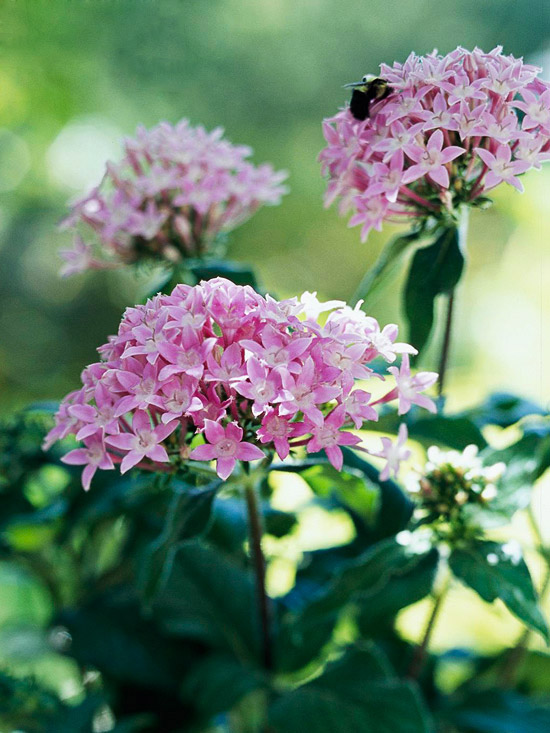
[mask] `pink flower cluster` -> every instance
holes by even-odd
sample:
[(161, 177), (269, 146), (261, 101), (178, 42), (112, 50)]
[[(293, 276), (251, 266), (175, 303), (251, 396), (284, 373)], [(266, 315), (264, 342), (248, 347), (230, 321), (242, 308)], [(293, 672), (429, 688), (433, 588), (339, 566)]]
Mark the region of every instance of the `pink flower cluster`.
[[(111, 469), (118, 463), (123, 473), (135, 465), (148, 470), (176, 470), (185, 460), (216, 461), (217, 474), (225, 480), (233, 471), (237, 462), (264, 458), (264, 449), (284, 460), (292, 447), (305, 446), (308, 452), (324, 451), (337, 470), (342, 468), (341, 445), (357, 445), (361, 439), (347, 430), (361, 428), (366, 421), (378, 420), (376, 405), (398, 398), (400, 415), (406, 413), (414, 403), (435, 412), (435, 404), (421, 393), (436, 381), (436, 373), (411, 374), (407, 354), (415, 352), (411, 346), (396, 342), (397, 326), (390, 324), (381, 330), (376, 320), (336, 300), (321, 304), (314, 293), (283, 301), (261, 296), (252, 289), (218, 278), (193, 287), (179, 284), (170, 295), (158, 295), (144, 304), (126, 310), (117, 334), (98, 350), (103, 360), (84, 369), (81, 389), (66, 396), (56, 416), (56, 424), (45, 440), (45, 448), (72, 433), (84, 445), (63, 457), (67, 464), (84, 465), (83, 484), (87, 490), (96, 469)], [(356, 388), (356, 380), (386, 379), (369, 366), (376, 358), (392, 363), (399, 352), (404, 354), (400, 369), (388, 367), (396, 385), (375, 401), (365, 389)], [(321, 326), (318, 316), (328, 312)]]
[(503, 181), (523, 190), (519, 176), (550, 158), (550, 83), (538, 78), (539, 69), (511, 56), (504, 56), (499, 46), (487, 54), (476, 48), (472, 53), (460, 47), (445, 56), (433, 53), (423, 58), (412, 53), (404, 64), (380, 65), (380, 77), (386, 80), (392, 91), (385, 99), (371, 104), (370, 117), (363, 121), (356, 120), (347, 107), (323, 123), (327, 146), (320, 154), (323, 171), (329, 178), (325, 201), (327, 206), (339, 198), (341, 214), (353, 211), (349, 226), (361, 225), (363, 242), (373, 228), (380, 231), (384, 220), (399, 221), (409, 217), (424, 218), (471, 203)]
[(150, 130), (139, 126), (135, 139), (124, 140), (124, 157), (118, 165), (109, 163), (102, 182), (87, 195), (72, 205), (70, 214), (61, 225), (77, 231), (72, 249), (61, 250), (60, 255), (65, 261), (61, 274), (68, 275), (83, 271), (131, 263), (146, 258), (176, 263), (187, 257), (199, 257), (209, 250), (217, 236), (234, 228), (248, 218), (261, 206), (278, 204), (286, 189), (281, 183), (288, 175), (284, 172), (275, 172), (269, 163), (256, 167), (246, 159), (253, 153), (249, 147), (233, 145), (224, 139), (221, 127), (209, 132), (201, 126), (194, 127), (185, 119), (174, 126), (164, 122)]

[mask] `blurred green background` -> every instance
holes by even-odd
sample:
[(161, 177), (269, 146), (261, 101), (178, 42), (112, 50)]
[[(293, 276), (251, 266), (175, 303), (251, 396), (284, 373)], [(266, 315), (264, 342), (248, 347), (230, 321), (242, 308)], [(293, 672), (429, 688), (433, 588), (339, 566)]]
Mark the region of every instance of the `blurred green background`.
[[(100, 273), (59, 281), (57, 247), (68, 244), (69, 235), (56, 230), (67, 200), (98, 182), (106, 160), (118, 158), (120, 137), (133, 133), (137, 124), (153, 125), (163, 118), (173, 123), (184, 116), (210, 127), (223, 125), (231, 141), (253, 145), (256, 163), (266, 160), (289, 171), (291, 192), (278, 208), (266, 208), (233, 234), (229, 256), (257, 266), (266, 288), (283, 296), (318, 289), (320, 296), (348, 298), (392, 231), (388, 228), (361, 245), (357, 228), (350, 231), (335, 210), (322, 209), (323, 189), (317, 157), (322, 146), (321, 119), (334, 113), (347, 97), (342, 85), (386, 61), (403, 60), (412, 49), (420, 53), (478, 45), (488, 50), (500, 42), (508, 52), (542, 64), (550, 51), (550, 5), (539, 0), (414, 0), (171, 0), (5, 0), (0, 11), (0, 410), (7, 413), (33, 399), (58, 398), (77, 385), (80, 368), (95, 359), (95, 349), (116, 327), (123, 307), (141, 298), (147, 283), (130, 273)], [(490, 389), (509, 388), (547, 403), (550, 398), (550, 378), (543, 368), (550, 355), (546, 335), (550, 310), (549, 169), (526, 175), (524, 196), (504, 187), (498, 191), (494, 209), (472, 216), (469, 271), (459, 296), (458, 327), (452, 354), (455, 403), (474, 402)], [(373, 314), (385, 322), (399, 319), (399, 282), (394, 283), (373, 306)], [(424, 360), (433, 367), (433, 351)]]

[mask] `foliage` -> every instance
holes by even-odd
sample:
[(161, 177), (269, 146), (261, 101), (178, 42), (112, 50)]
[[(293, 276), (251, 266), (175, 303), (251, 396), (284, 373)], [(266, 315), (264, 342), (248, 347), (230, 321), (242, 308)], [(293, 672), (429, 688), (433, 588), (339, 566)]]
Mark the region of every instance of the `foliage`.
[[(418, 680), (408, 678), (416, 651), (395, 629), (398, 612), (432, 593), (436, 576), (446, 568), (438, 548), (401, 542), (402, 530), (414, 530), (413, 504), (396, 482), (379, 480), (377, 470), (352, 450), (344, 448), (344, 471), (338, 474), (320, 454), (271, 466), (278, 483), (295, 473), (311, 490), (310, 506), (348, 517), (353, 530), (346, 543), (305, 553), (297, 568), (294, 585), (285, 595), (272, 599), (274, 667), (267, 670), (262, 664), (260, 628), (256, 618), (254, 579), (246, 554), (247, 523), (241, 494), (224, 491), (222, 482), (187, 473), (171, 481), (135, 471), (125, 478), (106, 472), (88, 494), (81, 491), (75, 469), (61, 465), (58, 452), (41, 453), (40, 443), (51, 422), (51, 408), (40, 404), (4, 424), (0, 435), (3, 451), (0, 502), (3, 517), (2, 566), (25, 573), (31, 584), (45, 595), (46, 613), (30, 619), (26, 629), (9, 618), (1, 630), (11, 652), (1, 657), (4, 671), (0, 688), (5, 699), (25, 701), (0, 708), (2, 724), (35, 731), (90, 730), (106, 719), (107, 731), (208, 731), (212, 726), (229, 731), (261, 731), (265, 719), (273, 731), (288, 733), (307, 726), (313, 730), (446, 731), (450, 725), (473, 732), (518, 730), (522, 719), (534, 731), (545, 730), (547, 705), (531, 699), (527, 667), (518, 670), (523, 694), (500, 689), (484, 702), (487, 669), (500, 669), (503, 659), (473, 659), (474, 672), (454, 694), (435, 693), (437, 657), (433, 657)], [(527, 566), (505, 544), (478, 539), (454, 549), (448, 561), (451, 571), (489, 603), (500, 597), (528, 627), (547, 634)], [(514, 468), (509, 484), (503, 483), (509, 508), (525, 506), (525, 483), (541, 475), (550, 464), (547, 421), (543, 416), (525, 420), (519, 399), (497, 396), (464, 415), (437, 416), (439, 426), (470, 420), (469, 426), (514, 423), (521, 417), (520, 438), (504, 452), (485, 449), (492, 460), (508, 459)], [(78, 696), (62, 703), (45, 679), (24, 677), (27, 659), (72, 659)], [(271, 536), (288, 541), (299, 525), (300, 517), (270, 508), (273, 479), (268, 475), (262, 483), (262, 507)], [(548, 663), (544, 653), (536, 663)]]

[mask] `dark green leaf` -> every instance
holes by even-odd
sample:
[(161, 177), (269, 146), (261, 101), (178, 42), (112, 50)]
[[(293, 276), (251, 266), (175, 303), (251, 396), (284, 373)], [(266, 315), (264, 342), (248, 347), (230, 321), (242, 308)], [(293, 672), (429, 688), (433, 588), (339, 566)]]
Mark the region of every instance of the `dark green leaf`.
[(194, 265), (190, 268), (197, 281), (212, 279), (218, 277), (226, 278), (239, 285), (251, 285), (255, 290), (258, 286), (255, 274), (251, 267), (234, 262), (223, 260), (216, 261), (212, 260), (207, 261)]
[(152, 727), (155, 723), (155, 715), (146, 713), (138, 715), (135, 715), (121, 719), (117, 719), (116, 726), (108, 733), (137, 733), (141, 731), (149, 732), (154, 729)]
[(44, 729), (45, 733), (90, 733), (93, 729), (93, 722), (95, 717), (105, 702), (99, 695), (90, 695), (81, 703), (73, 707), (64, 705), (61, 711), (52, 719), (47, 722)]
[(357, 471), (338, 471), (329, 464), (325, 463), (320, 463), (309, 468), (300, 475), (317, 496), (325, 500), (327, 504), (345, 508), (350, 512), (358, 533), (361, 533), (364, 525), (371, 527), (375, 525), (379, 509), (380, 491), (378, 486), (367, 482), (363, 475), (359, 475)]
[(87, 604), (74, 609), (64, 611), (57, 617), (56, 622), (66, 627), (72, 639), (67, 652), (82, 667), (89, 666), (99, 669), (106, 678), (122, 683), (148, 687), (167, 692), (177, 690), (178, 676), (187, 668), (197, 652), (180, 642), (162, 636), (152, 623), (141, 618), (138, 604), (124, 599), (112, 598), (107, 599), (97, 598)]
[(461, 451), (468, 445), (473, 444), (477, 445), (480, 449), (486, 447), (487, 443), (476, 424), (466, 417), (451, 415), (446, 416), (442, 414), (421, 418), (407, 423), (409, 427), (409, 436), (414, 439), (425, 443), (429, 445), (438, 444)]
[(183, 698), (195, 707), (208, 719), (219, 713), (228, 711), (243, 697), (252, 691), (265, 686), (265, 681), (258, 671), (243, 665), (236, 658), (226, 655), (212, 654), (202, 662), (193, 666), (192, 673), (188, 675), (184, 682), (182, 689)]
[(520, 439), (506, 448), (498, 450), (489, 448), (483, 452), (484, 461), (488, 464), (503, 461), (506, 465), (506, 470), (499, 482), (499, 493), (494, 502), (495, 507), (511, 515), (517, 509), (525, 508), (530, 502), (533, 485), (550, 466), (550, 421), (544, 420), (525, 425), (524, 433)]
[(496, 425), (504, 428), (514, 424), (523, 418), (532, 415), (544, 415), (545, 411), (538, 405), (531, 401), (510, 393), (501, 392), (490, 395), (484, 403), (466, 412), (466, 414), (480, 427), (487, 425)]
[[(213, 518), (207, 537), (208, 540), (234, 555), (244, 559), (243, 546), (248, 537), (249, 531), (247, 511), (245, 504), (240, 496), (233, 496), (229, 497), (218, 497), (214, 503)], [(277, 537), (285, 536), (296, 524), (296, 515), (279, 511), (270, 506), (268, 501), (262, 500), (260, 506), (266, 532)]]
[(449, 559), (449, 565), (455, 576), (478, 593), (483, 600), (492, 602), (500, 598), (510, 611), (529, 627), (537, 631), (548, 641), (548, 627), (538, 604), (537, 597), (528, 568), (524, 560), (513, 552), (507, 552), (506, 547), (494, 542), (484, 541), (475, 541), (469, 545), (453, 551)]
[(439, 560), (439, 554), (435, 548), (423, 555), (411, 555), (408, 564), (404, 565), (393, 574), (385, 586), (358, 594), (357, 599), (359, 609), (358, 624), (363, 636), (371, 638), (391, 627), (395, 616), (400, 610), (426, 597), (431, 591), (435, 577)]
[(361, 299), (365, 299), (365, 306), (371, 303), (375, 294), (387, 279), (391, 277), (407, 252), (416, 244), (421, 240), (421, 232), (414, 231), (404, 235), (400, 235), (390, 240), (383, 249), (377, 261), (367, 272), (356, 292), (353, 301), (354, 302)]
[(550, 728), (550, 706), (541, 704), (512, 692), (507, 692), (500, 690), (486, 690), (471, 695), (461, 704), (451, 711), (449, 716), (453, 724), (457, 726), (466, 733), (547, 733)]
[(280, 697), (270, 708), (270, 722), (276, 733), (349, 733), (354, 730), (368, 733), (430, 733), (434, 728), (413, 686), (394, 677), (381, 653), (372, 649), (357, 649), (346, 653), (342, 659), (328, 666), (322, 676)]
[[(365, 484), (365, 508), (368, 518), (363, 527), (363, 541), (372, 544), (384, 538), (390, 537), (406, 527), (412, 515), (413, 509), (413, 504), (395, 482), (390, 480), (380, 481), (379, 470), (348, 448), (342, 448), (344, 458), (343, 471), (362, 479)], [(276, 470), (288, 472), (294, 472), (302, 474), (313, 466), (328, 465), (328, 461), (323, 453), (313, 454), (304, 460), (276, 465)], [(377, 491), (379, 495), (378, 501), (373, 503), (373, 491)], [(373, 506), (377, 506), (377, 511), (374, 518), (371, 514)], [(356, 505), (349, 508), (356, 510)], [(335, 482), (335, 490), (339, 484)], [(316, 490), (313, 482), (312, 488)], [(307, 473), (303, 476), (307, 479)]]
[(425, 410), (413, 407), (406, 416), (399, 416), (396, 410), (387, 408), (382, 413), (378, 421), (369, 426), (370, 429), (386, 433), (397, 433), (401, 422), (405, 422), (408, 429), (409, 437), (428, 446), (436, 444), (462, 451), (468, 444), (475, 444), (481, 449), (486, 447), (487, 443), (475, 421), (467, 415), (459, 414), (445, 414), (427, 415)]
[(174, 495), (166, 516), (165, 525), (162, 532), (156, 540), (150, 544), (146, 551), (142, 562), (139, 583), (143, 599), (146, 603), (150, 603), (155, 594), (162, 588), (170, 571), (167, 561), (171, 547), (179, 541), (192, 538), (205, 532), (210, 520), (213, 501), (221, 482), (217, 481), (211, 486), (204, 489), (195, 489), (187, 487), (176, 487)]
[(404, 294), (404, 303), (405, 315), (409, 325), (409, 341), (420, 353), (428, 340), (433, 327), (435, 299), (438, 295), (452, 292), (460, 279), (465, 261), (465, 254), (462, 247), (458, 227), (452, 226), (445, 228), (433, 244), (418, 250), (413, 257)]
[(414, 505), (401, 489), (398, 484), (391, 480), (381, 481), (379, 470), (348, 448), (343, 448), (344, 460), (344, 468), (358, 471), (370, 482), (379, 488), (380, 492), (379, 508), (375, 524), (370, 530), (370, 541), (375, 542), (394, 535), (406, 527), (412, 515)]
[(153, 604), (154, 616), (169, 632), (178, 636), (201, 640), (225, 650), (231, 650), (240, 658), (253, 658), (258, 648), (258, 638), (255, 622), (254, 583), (251, 576), (225, 554), (202, 542), (191, 540), (183, 543), (169, 551), (175, 553), (170, 565), (170, 574)]
[[(420, 556), (413, 554), (406, 548), (389, 539), (375, 545), (355, 560), (341, 564), (332, 580), (314, 600), (297, 614), (288, 616), (284, 619), (278, 644), (280, 667), (286, 670), (299, 668), (314, 659), (330, 638), (335, 624), (340, 614), (348, 603), (354, 603), (360, 613), (368, 614), (372, 611), (374, 625), (381, 624), (385, 613), (395, 613), (401, 608), (418, 600), (429, 592), (437, 561), (437, 551)], [(425, 563), (417, 583), (413, 580), (416, 570)]]

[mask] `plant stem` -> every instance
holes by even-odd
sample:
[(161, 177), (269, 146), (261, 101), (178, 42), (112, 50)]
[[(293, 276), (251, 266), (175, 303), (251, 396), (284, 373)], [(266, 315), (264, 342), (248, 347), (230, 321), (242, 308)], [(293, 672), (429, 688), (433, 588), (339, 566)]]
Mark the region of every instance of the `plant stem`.
[(422, 671), (423, 665), (427, 654), (430, 641), (446, 595), (450, 584), (449, 579), (447, 579), (440, 592), (436, 595), (431, 613), (428, 619), (422, 639), (419, 645), (417, 646), (406, 676), (410, 679), (414, 680), (418, 679)]
[(263, 664), (267, 670), (272, 670), (273, 664), (271, 638), (271, 614), (270, 601), (267, 595), (265, 585), (266, 564), (261, 545), (263, 530), (261, 514), (259, 510), (256, 491), (251, 482), (246, 484), (246, 499), (248, 514), (250, 537), (250, 547), (256, 582), (256, 592), (261, 631)]
[[(447, 308), (444, 333), (439, 364), (439, 373), (438, 394), (440, 401), (443, 396), (445, 387), (445, 379), (448, 365), (453, 321), (453, 315), (455, 295), (455, 288), (451, 287), (447, 293)], [(468, 209), (462, 209), (457, 223), (458, 245), (464, 259), (466, 258), (467, 248), (466, 244), (468, 227)]]
[(444, 391), (445, 379), (449, 356), (453, 315), (454, 299), (454, 289), (447, 294), (447, 310), (444, 335), (442, 344), (442, 348), (440, 357), (439, 366), (438, 396), (442, 397)]

